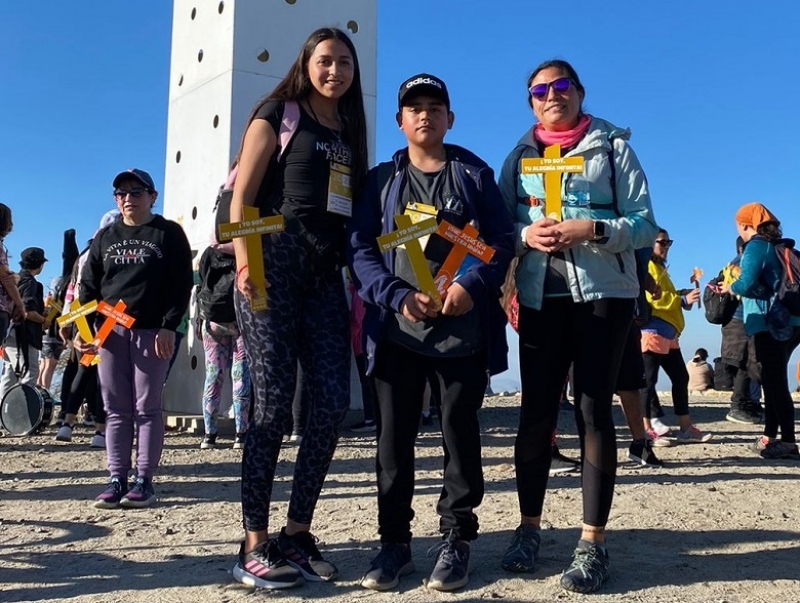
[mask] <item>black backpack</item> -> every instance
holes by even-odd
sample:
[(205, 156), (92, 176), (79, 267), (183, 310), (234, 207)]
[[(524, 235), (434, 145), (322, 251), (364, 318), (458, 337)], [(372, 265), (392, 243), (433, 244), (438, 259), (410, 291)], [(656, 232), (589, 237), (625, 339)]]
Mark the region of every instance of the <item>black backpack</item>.
[(737, 298), (729, 294), (725, 294), (720, 291), (719, 286), (723, 279), (721, 275), (706, 284), (703, 294), (703, 305), (706, 319), (709, 323), (717, 325), (727, 325), (732, 318), (740, 302)]
[(235, 283), (236, 263), (235, 257), (208, 246), (200, 258), (198, 269), (199, 283), (197, 289), (196, 299), (198, 308), (198, 314), (201, 319), (221, 323), (231, 323), (236, 321), (235, 309), (233, 299), (233, 288)]

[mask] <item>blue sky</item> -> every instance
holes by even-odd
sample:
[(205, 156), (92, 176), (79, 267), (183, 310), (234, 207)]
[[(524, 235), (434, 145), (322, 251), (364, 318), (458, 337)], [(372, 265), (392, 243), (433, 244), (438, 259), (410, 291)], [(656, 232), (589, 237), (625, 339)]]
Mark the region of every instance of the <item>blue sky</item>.
[[(676, 241), (670, 255), (670, 271), (677, 286), (688, 286), (692, 268), (699, 265), (709, 278), (733, 257), (735, 233), (732, 217), (743, 202), (760, 200), (782, 219), (786, 235), (800, 237), (800, 212), (796, 209), (800, 180), (800, 114), (794, 104), (800, 94), (799, 39), (800, 5), (792, 0), (777, 0), (763, 6), (751, 1), (680, 0), (656, 3), (626, 0), (609, 3), (575, 0), (566, 6), (506, 0), (489, 4), (475, 0), (379, 1), (377, 156), (384, 161), (404, 142), (393, 121), (398, 84), (412, 74), (424, 71), (439, 75), (449, 86), (456, 123), (447, 140), (469, 147), (496, 169), (533, 120), (526, 102), (525, 78), (540, 61), (556, 57), (572, 62), (585, 85), (587, 111), (633, 130), (631, 142), (648, 176), (656, 217)], [(119, 170), (135, 165), (149, 170), (160, 187), (164, 173), (172, 6), (165, 0), (126, 2), (70, 2), (43, 0), (35, 2), (0, 2), (0, 200), (13, 208), (15, 229), (6, 241), (13, 268), (24, 246), (43, 246), (52, 261), (44, 273), (45, 283), (59, 272), (62, 234), (66, 228), (76, 228), (81, 244), (91, 236), (102, 213), (113, 206), (110, 181)], [(701, 345), (717, 356), (720, 332), (695, 309), (688, 314), (682, 346), (687, 357)]]

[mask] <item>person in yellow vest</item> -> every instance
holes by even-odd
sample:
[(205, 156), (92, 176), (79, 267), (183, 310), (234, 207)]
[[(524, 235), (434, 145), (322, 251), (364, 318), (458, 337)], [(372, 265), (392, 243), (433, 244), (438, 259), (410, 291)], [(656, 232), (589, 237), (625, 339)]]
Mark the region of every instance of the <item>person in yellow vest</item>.
[(688, 389), (689, 377), (679, 345), (679, 337), (685, 326), (683, 313), (701, 298), (699, 289), (676, 290), (667, 272), (667, 255), (673, 242), (666, 230), (660, 229), (655, 241), (648, 269), (650, 275), (661, 290), (661, 295), (657, 300), (647, 291), (647, 300), (651, 310), (650, 320), (642, 328), (642, 350), (645, 367), (646, 387), (640, 391), (644, 425), (648, 437), (654, 446), (671, 446), (671, 440), (667, 439), (668, 431), (655, 430), (651, 418), (653, 402), (656, 397), (656, 384), (659, 368), (663, 368), (672, 383), (672, 399), (674, 411), (679, 423), (677, 441), (681, 443), (704, 443), (713, 438), (712, 434), (701, 431), (693, 425), (689, 412), (688, 401)]

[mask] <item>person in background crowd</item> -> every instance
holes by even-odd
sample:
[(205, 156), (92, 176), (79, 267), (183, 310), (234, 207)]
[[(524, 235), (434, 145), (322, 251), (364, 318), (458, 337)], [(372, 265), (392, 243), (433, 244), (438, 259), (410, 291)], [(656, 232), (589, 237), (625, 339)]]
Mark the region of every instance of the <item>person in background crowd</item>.
[(654, 430), (652, 422), (654, 402), (658, 398), (655, 390), (659, 368), (663, 368), (672, 383), (672, 401), (675, 414), (679, 422), (678, 443), (705, 443), (713, 438), (711, 433), (701, 431), (693, 424), (689, 411), (688, 389), (689, 377), (679, 346), (679, 337), (685, 326), (683, 311), (688, 310), (700, 299), (700, 290), (696, 288), (677, 291), (666, 269), (669, 250), (673, 243), (665, 229), (659, 229), (653, 245), (651, 258), (647, 269), (650, 275), (662, 294), (656, 299), (647, 291), (647, 299), (650, 306), (650, 316), (648, 322), (642, 326), (642, 352), (645, 368), (646, 387), (640, 391), (644, 424), (653, 446), (671, 446), (665, 432), (659, 433)]
[(689, 376), (688, 391), (702, 392), (714, 388), (713, 376), (714, 372), (712, 367), (708, 362), (708, 353), (706, 349), (702, 348), (698, 348), (693, 357), (686, 365)]
[(0, 377), (0, 401), (4, 397), (8, 390), (19, 382), (33, 385), (37, 384), (39, 369), (39, 355), (42, 345), (43, 331), (49, 328), (51, 321), (47, 318), (44, 307), (43, 286), (34, 278), (41, 273), (47, 260), (43, 249), (38, 247), (30, 247), (23, 250), (20, 255), (20, 267), (18, 287), (19, 294), (24, 307), (24, 313), (14, 325), (5, 340), (3, 348), (4, 363), (2, 377)]
[(765, 419), (763, 435), (756, 441), (755, 448), (763, 458), (772, 460), (781, 459), (800, 460), (795, 431), (795, 410), (788, 383), (788, 365), (792, 354), (800, 342), (800, 316), (788, 316), (779, 334), (769, 325), (766, 316), (783, 275), (783, 266), (774, 249), (778, 242), (794, 246), (794, 240), (783, 239), (780, 221), (761, 203), (748, 203), (736, 212), (735, 220), (738, 233), (745, 243), (740, 265), (741, 269), (739, 276), (732, 284), (722, 283), (721, 290), (743, 297), (743, 319), (746, 333), (753, 338), (757, 360), (761, 366), (762, 387), (764, 394)]

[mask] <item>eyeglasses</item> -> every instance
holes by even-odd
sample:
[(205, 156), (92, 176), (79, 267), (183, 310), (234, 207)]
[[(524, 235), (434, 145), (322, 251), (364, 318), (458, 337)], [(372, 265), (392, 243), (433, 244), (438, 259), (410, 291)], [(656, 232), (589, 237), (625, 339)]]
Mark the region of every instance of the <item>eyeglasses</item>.
[(122, 189), (118, 189), (113, 192), (114, 197), (118, 199), (124, 199), (129, 194), (132, 198), (138, 198), (142, 196), (148, 190), (144, 188), (136, 187), (138, 188), (127, 189), (129, 190)]
[(668, 239), (659, 239), (654, 242), (663, 247), (667, 247), (667, 248), (671, 247), (674, 242), (674, 240)]
[(570, 90), (573, 81), (568, 77), (563, 78), (560, 78), (548, 83), (543, 83), (534, 85), (529, 88), (529, 92), (534, 99), (541, 100), (547, 96), (550, 87), (558, 93), (565, 93)]

